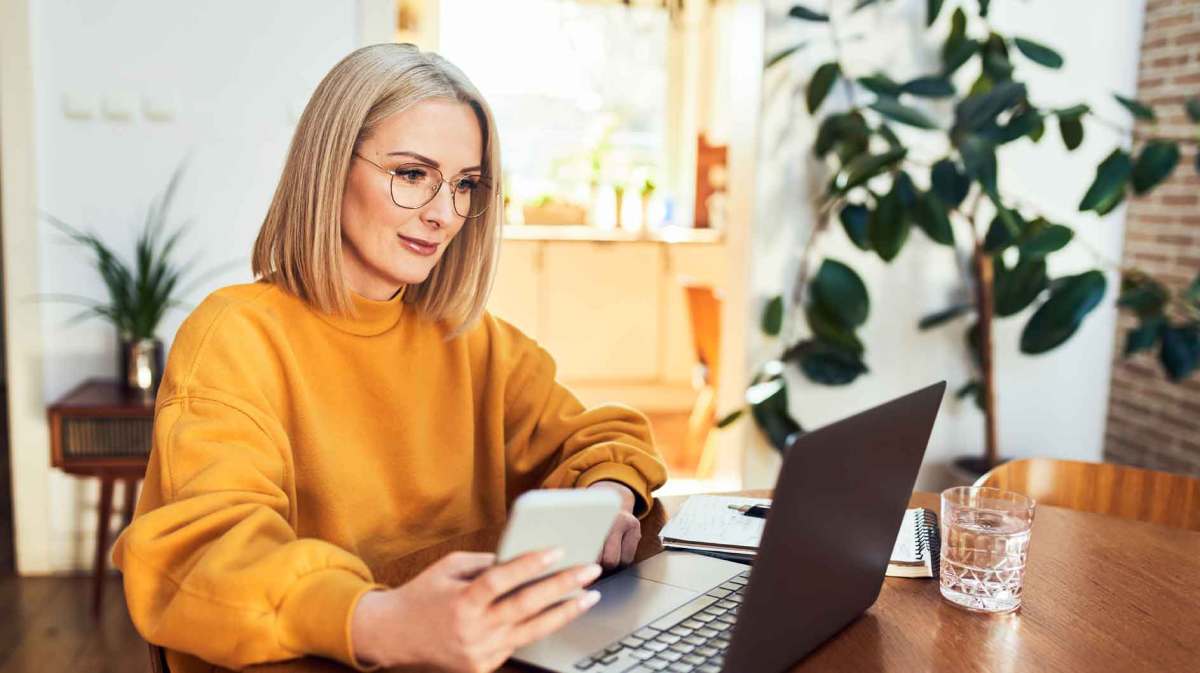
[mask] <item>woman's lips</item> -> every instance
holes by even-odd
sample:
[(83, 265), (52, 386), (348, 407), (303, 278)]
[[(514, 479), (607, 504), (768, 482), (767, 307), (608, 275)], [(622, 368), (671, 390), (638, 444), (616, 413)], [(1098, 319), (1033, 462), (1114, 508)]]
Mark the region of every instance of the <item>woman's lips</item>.
[(430, 256), (436, 253), (439, 244), (401, 235), (398, 235), (403, 246), (416, 254), (423, 256)]

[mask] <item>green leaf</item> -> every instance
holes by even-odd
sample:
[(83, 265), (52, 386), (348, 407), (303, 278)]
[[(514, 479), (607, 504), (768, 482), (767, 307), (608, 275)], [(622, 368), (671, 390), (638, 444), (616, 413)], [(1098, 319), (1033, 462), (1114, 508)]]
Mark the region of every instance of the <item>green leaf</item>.
[(1135, 118), (1147, 121), (1155, 121), (1156, 116), (1152, 108), (1135, 99), (1127, 98), (1118, 94), (1114, 94), (1114, 98), (1123, 106), (1132, 113)]
[(857, 4), (854, 6), (852, 11), (857, 11), (874, 4), (879, 0), (858, 0)]
[(1058, 119), (1060, 133), (1067, 150), (1074, 150), (1081, 145), (1084, 137), (1084, 128), (1080, 117), (1065, 117), (1059, 114)]
[(1116, 303), (1119, 307), (1133, 310), (1142, 321), (1155, 317), (1161, 317), (1170, 296), (1167, 290), (1161, 283), (1146, 275), (1138, 273), (1124, 275), (1121, 284), (1121, 292)]
[(796, 433), (802, 431), (799, 425), (790, 415), (789, 411), (787, 386), (784, 378), (780, 377), (752, 386), (747, 392), (747, 398), (756, 397), (755, 401), (750, 404), (751, 414), (757, 425), (776, 449), (782, 452), (787, 446), (789, 439)]
[(1159, 341), (1166, 323), (1160, 316), (1143, 321), (1137, 328), (1132, 328), (1128, 331), (1124, 351), (1125, 357), (1153, 348)]
[(777, 53), (769, 58), (764, 65), (764, 69), (768, 69), (772, 67), (805, 48), (809, 43), (803, 42), (791, 46)]
[(851, 383), (859, 376), (869, 370), (858, 356), (834, 345), (818, 339), (809, 339), (796, 344), (785, 357), (798, 362), (801, 370), (811, 381), (827, 385), (843, 385)]
[(1181, 381), (1189, 376), (1200, 364), (1200, 328), (1195, 324), (1182, 326), (1169, 326), (1164, 328), (1162, 334), (1162, 345), (1160, 353), (1160, 360), (1167, 372), (1168, 377), (1175, 382)]
[(961, 7), (957, 7), (951, 17), (951, 30), (942, 48), (943, 73), (950, 75), (969, 58), (969, 54), (962, 59), (962, 52), (969, 47), (973, 52), (973, 42), (966, 38), (966, 15)]
[(959, 304), (926, 316), (919, 321), (918, 326), (919, 330), (927, 330), (945, 323), (969, 312), (975, 309), (974, 304)]
[(920, 197), (913, 211), (913, 218), (917, 224), (931, 240), (943, 245), (954, 246), (954, 240), (953, 229), (946, 208), (937, 195), (930, 191)]
[(1061, 279), (1052, 287), (1049, 299), (1036, 310), (1022, 332), (1019, 349), (1025, 354), (1040, 354), (1056, 348), (1075, 333), (1088, 313), (1099, 304), (1105, 294), (1106, 282), (1104, 274), (1096, 269), (1077, 275)]
[(989, 12), (990, 6), (990, 0), (978, 0), (979, 10), (980, 16), (983, 18), (987, 18)]
[(761, 326), (764, 333), (769, 336), (778, 336), (781, 330), (782, 326), (784, 305), (782, 296), (776, 295), (768, 301), (763, 314)]
[(931, 26), (936, 20), (940, 12), (944, 2), (944, 0), (927, 0), (926, 5), (926, 27)]
[(869, 106), (873, 109), (888, 118), (897, 122), (923, 129), (937, 129), (937, 124), (921, 111), (905, 105), (893, 98), (886, 96), (880, 96)]
[(1004, 82), (1010, 80), (1014, 69), (1010, 59), (1007, 44), (1003, 37), (995, 33), (991, 33), (984, 45), (983, 66), (983, 72), (994, 82)]
[(1027, 90), (1023, 83), (1008, 81), (998, 84), (985, 93), (971, 95), (959, 102), (956, 107), (953, 131), (956, 135), (961, 135), (971, 133), (996, 122), (997, 117), (1005, 111), (1026, 100)]
[(814, 300), (805, 308), (805, 315), (809, 328), (818, 339), (834, 344), (853, 354), (860, 356), (864, 351), (864, 346), (855, 334), (852, 328), (841, 323), (839, 319), (833, 316), (831, 310), (821, 302)]
[(943, 64), (942, 71), (942, 76), (949, 78), (953, 75), (980, 50), (980, 45), (976, 40), (964, 39), (952, 44), (948, 42), (946, 48), (943, 49), (942, 60)]
[(1200, 123), (1200, 97), (1194, 97), (1189, 99), (1185, 103), (1185, 109), (1192, 122), (1196, 123)]
[(1053, 69), (1057, 69), (1061, 68), (1064, 62), (1062, 57), (1058, 52), (1051, 48), (1031, 40), (1024, 38), (1016, 37), (1014, 42), (1018, 50), (1027, 58), (1043, 66)]
[(801, 5), (795, 5), (788, 11), (788, 16), (802, 20), (818, 22), (829, 22), (829, 16), (807, 8)]
[(869, 235), (873, 249), (879, 254), (882, 259), (889, 262), (896, 257), (907, 239), (911, 224), (903, 211), (899, 196), (894, 188), (889, 193), (879, 199), (876, 209), (872, 213), (869, 224)]
[(889, 96), (894, 98), (900, 96), (902, 86), (891, 79), (885, 74), (878, 72), (869, 76), (858, 78), (857, 82), (862, 86), (876, 95), (885, 96)]
[(1078, 119), (1090, 112), (1090, 107), (1086, 104), (1078, 104), (1070, 107), (1058, 109), (1053, 113), (1061, 119)]
[(820, 124), (814, 146), (814, 151), (818, 157), (825, 157), (831, 150), (835, 150), (844, 163), (868, 150), (870, 132), (862, 115), (856, 112), (828, 114)]
[(1079, 208), (1080, 212), (1093, 211), (1100, 215), (1105, 215), (1119, 205), (1124, 198), (1126, 185), (1132, 173), (1132, 162), (1128, 153), (1118, 147), (1098, 166), (1096, 177), (1081, 202)]
[(900, 91), (914, 96), (929, 98), (941, 98), (950, 97), (955, 94), (955, 88), (949, 80), (940, 76), (927, 76), (913, 79), (902, 85)]
[(1014, 315), (1028, 307), (1050, 285), (1044, 259), (1028, 260), (1023, 258), (1010, 270), (999, 256), (995, 262), (995, 280), (994, 284), (995, 310), (996, 315), (1003, 317)]
[(958, 207), (968, 194), (971, 181), (959, 168), (956, 162), (949, 158), (943, 158), (934, 164), (931, 170), (931, 191), (936, 194), (942, 203), (952, 208)]
[(844, 193), (868, 181), (904, 158), (908, 149), (901, 147), (892, 149), (880, 154), (865, 154), (855, 159), (848, 165), (835, 177), (834, 184), (835, 190), (840, 193)]
[(1197, 306), (1197, 308), (1200, 308), (1200, 274), (1198, 274), (1196, 278), (1190, 283), (1184, 294), (1184, 298)]
[(1015, 224), (1017, 216), (1014, 212), (1006, 208), (998, 208), (997, 213), (993, 218), (990, 224), (983, 243), (983, 250), (990, 254), (996, 254), (1001, 252), (1016, 243), (1021, 231), (1019, 224)]
[(865, 322), (869, 314), (869, 299), (865, 285), (856, 272), (848, 266), (836, 260), (825, 258), (814, 278), (811, 287), (814, 299), (820, 302), (841, 325), (848, 327), (858, 327)]
[(956, 398), (960, 400), (970, 396), (978, 409), (983, 410), (983, 404), (982, 400), (983, 392), (983, 387), (980, 381), (972, 379), (959, 388), (955, 393)]
[(847, 235), (857, 248), (866, 251), (870, 251), (870, 240), (868, 235), (870, 212), (865, 206), (857, 204), (848, 204), (840, 211), (839, 218)]
[(808, 84), (806, 95), (806, 101), (809, 112), (813, 113), (817, 110), (832, 88), (840, 73), (840, 68), (837, 62), (828, 62), (819, 67)]
[(1062, 225), (1049, 223), (1039, 218), (1033, 225), (1032, 232), (1020, 242), (1021, 259), (1039, 259), (1066, 246), (1073, 238), (1074, 232), (1068, 227)]
[[(1008, 143), (1027, 136), (1033, 138), (1040, 135), (1043, 125), (1041, 114), (1037, 111), (1032, 109), (1025, 109), (1011, 117), (1007, 123), (1002, 126), (991, 127), (990, 135), (993, 143), (999, 145)], [(988, 135), (989, 128), (985, 128), (980, 135)]]
[(1180, 152), (1178, 144), (1172, 141), (1158, 140), (1150, 140), (1143, 147), (1132, 170), (1132, 182), (1135, 192), (1140, 195), (1146, 193), (1167, 178), (1174, 170), (1180, 159)]
[(967, 137), (962, 143), (959, 148), (963, 161), (967, 176), (971, 179), (979, 182), (985, 191), (990, 195), (996, 194), (998, 190), (997, 177), (997, 166), (994, 146), (977, 136), (972, 135)]

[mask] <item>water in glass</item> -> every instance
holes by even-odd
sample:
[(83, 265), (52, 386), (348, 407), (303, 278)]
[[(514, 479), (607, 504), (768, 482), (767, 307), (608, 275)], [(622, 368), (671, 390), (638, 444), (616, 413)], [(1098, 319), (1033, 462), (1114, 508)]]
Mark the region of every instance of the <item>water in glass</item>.
[(988, 612), (1007, 612), (1017, 609), (1021, 603), (1025, 571), (1034, 507), (1033, 499), (1014, 493), (992, 488), (956, 487), (942, 493), (940, 586), (943, 597), (955, 604), (973, 610)]

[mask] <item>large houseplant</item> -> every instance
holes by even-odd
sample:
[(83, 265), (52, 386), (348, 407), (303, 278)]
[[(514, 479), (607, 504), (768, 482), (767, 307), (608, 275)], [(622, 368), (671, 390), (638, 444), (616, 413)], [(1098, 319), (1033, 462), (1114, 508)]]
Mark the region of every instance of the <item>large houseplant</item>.
[[(824, 11), (797, 4), (788, 13), (795, 20), (824, 25), (832, 57), (802, 80), (802, 97), (808, 112), (819, 120), (811, 148), (831, 175), (817, 202), (818, 216), (808, 239), (790, 295), (772, 298), (761, 323), (766, 334), (779, 336), (786, 319), (803, 317), (809, 335), (789, 343), (757, 372), (747, 393), (747, 408), (774, 446), (782, 450), (801, 426), (789, 415), (784, 367), (795, 364), (811, 382), (844, 386), (866, 372), (866, 346), (856, 333), (870, 314), (868, 290), (849, 260), (819, 259), (816, 242), (823, 236), (846, 235), (860, 251), (891, 263), (905, 245), (915, 224), (932, 243), (962, 257), (967, 300), (918, 319), (917, 328), (928, 329), (968, 319), (964, 337), (977, 376), (958, 385), (958, 395), (973, 397), (985, 417), (984, 456), (958, 461), (966, 471), (981, 472), (998, 463), (992, 323), (1035, 307), (1021, 334), (1020, 351), (1031, 356), (1051, 351), (1069, 339), (1106, 294), (1105, 270), (1117, 270), (1096, 255), (1097, 267), (1080, 274), (1051, 278), (1045, 260), (1075, 241), (1071, 223), (1052, 221), (1033, 204), (1018, 202), (998, 179), (997, 149), (1012, 142), (1040, 142), (1053, 125), (1068, 151), (1081, 145), (1089, 118), (1126, 135), (1131, 132), (1100, 119), (1086, 103), (1054, 109), (1039, 106), (1018, 78), (1025, 66), (1061, 69), (1064, 59), (1051, 47), (1020, 37), (1002, 35), (988, 22), (989, 0), (960, 3), (950, 14), (949, 32), (941, 42), (939, 70), (907, 81), (894, 81), (886, 72), (848, 73), (836, 21), (883, 0), (832, 0)], [(1200, 277), (1177, 293), (1138, 269), (1120, 268), (1122, 283), (1117, 305), (1135, 314), (1140, 322), (1126, 337), (1125, 355), (1156, 348), (1168, 377), (1180, 381), (1200, 367)], [(1180, 143), (1198, 143), (1200, 135), (1182, 138), (1134, 133), (1134, 153), (1118, 147), (1096, 168), (1094, 178), (1078, 209), (1106, 215), (1130, 194), (1145, 195), (1173, 173), (1180, 159)], [(948, 151), (932, 162), (917, 160), (905, 138), (936, 133)], [(1154, 121), (1155, 111), (1139, 101), (1117, 95), (1116, 100), (1140, 120)], [(780, 67), (808, 45), (796, 44), (767, 59), (767, 69)], [(932, 27), (946, 6), (943, 0), (926, 0), (926, 28)], [(944, 120), (928, 110), (927, 100), (951, 102), (953, 114)], [(1185, 103), (1191, 120), (1200, 124), (1200, 98)], [(826, 100), (839, 85), (844, 95), (837, 108)], [(740, 409), (721, 420), (722, 427), (739, 417)], [(903, 138), (892, 129), (895, 124), (908, 128)]]
[(119, 378), (133, 394), (152, 400), (160, 381), (163, 369), (163, 345), (158, 333), (159, 325), (168, 310), (184, 305), (182, 299), (192, 287), (181, 287), (181, 281), (188, 271), (176, 257), (176, 249), (184, 230), (180, 226), (168, 231), (168, 213), (183, 174), (182, 164), (172, 175), (164, 191), (153, 200), (135, 242), (132, 260), (127, 261), (94, 233), (81, 230), (52, 215), (45, 215), (48, 221), (87, 251), (107, 291), (106, 300), (74, 295), (47, 295), (46, 299), (82, 304), (86, 308), (72, 320), (100, 317), (116, 327), (120, 342), (118, 370)]

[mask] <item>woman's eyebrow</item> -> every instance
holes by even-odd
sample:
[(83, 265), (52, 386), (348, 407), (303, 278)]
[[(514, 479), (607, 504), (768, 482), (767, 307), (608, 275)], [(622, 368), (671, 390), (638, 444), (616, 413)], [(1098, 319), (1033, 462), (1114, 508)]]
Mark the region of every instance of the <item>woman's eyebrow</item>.
[[(415, 152), (407, 151), (388, 152), (388, 156), (408, 156), (416, 159), (421, 162), (436, 168), (440, 169), (440, 164), (436, 161), (432, 159)], [(460, 173), (464, 173), (481, 170), (481, 166), (473, 166), (461, 170)]]

